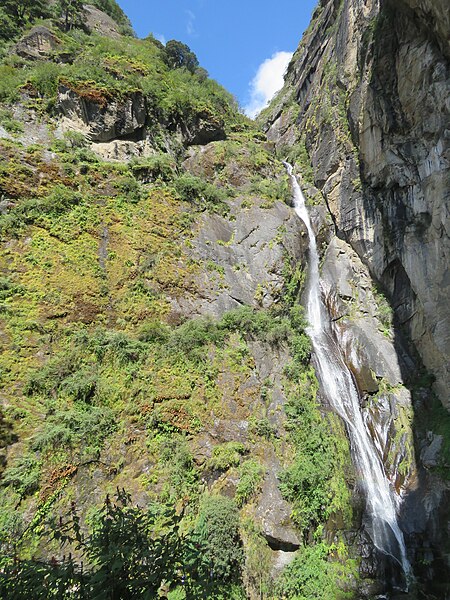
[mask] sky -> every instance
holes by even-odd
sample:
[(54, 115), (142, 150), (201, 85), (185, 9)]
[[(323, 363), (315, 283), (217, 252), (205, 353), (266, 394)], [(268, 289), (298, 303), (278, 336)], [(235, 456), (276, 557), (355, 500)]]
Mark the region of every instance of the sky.
[(215, 79), (236, 97), (242, 109), (252, 117), (263, 108), (278, 89), (282, 86), (284, 73), (291, 57), (308, 25), (314, 8), (319, 0), (241, 0), (118, 0), (119, 4), (130, 19), (138, 37), (144, 37), (151, 33), (164, 43), (171, 39), (179, 40), (188, 45), (196, 54), (202, 67)]

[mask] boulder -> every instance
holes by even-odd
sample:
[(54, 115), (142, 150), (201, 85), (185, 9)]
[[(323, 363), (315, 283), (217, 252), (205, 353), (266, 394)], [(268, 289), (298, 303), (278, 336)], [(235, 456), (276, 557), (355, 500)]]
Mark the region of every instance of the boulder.
[(275, 474), (279, 470), (279, 466), (275, 466), (275, 468), (267, 473), (258, 502), (255, 516), (260, 525), (262, 532), (272, 550), (288, 552), (293, 552), (300, 547), (300, 540), (298, 535), (290, 518), (292, 508), (282, 497), (278, 485), (278, 481)]

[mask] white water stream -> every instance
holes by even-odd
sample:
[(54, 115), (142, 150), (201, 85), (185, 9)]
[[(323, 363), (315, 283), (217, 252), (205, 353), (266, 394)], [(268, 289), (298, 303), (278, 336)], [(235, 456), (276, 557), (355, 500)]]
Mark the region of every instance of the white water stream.
[(351, 443), (354, 461), (364, 486), (367, 512), (371, 523), (372, 540), (376, 548), (396, 561), (403, 570), (407, 582), (411, 576), (411, 568), (407, 558), (403, 535), (397, 522), (396, 507), (400, 500), (391, 487), (379, 455), (365, 426), (360, 409), (359, 396), (351, 374), (343, 359), (342, 354), (332, 334), (328, 315), (321, 297), (319, 269), (319, 259), (315, 237), (302, 192), (290, 164), (284, 163), (292, 182), (295, 211), (306, 227), (309, 235), (309, 275), (307, 291), (307, 316), (309, 324), (307, 332), (311, 339), (319, 377), (325, 394), (331, 405), (345, 422)]

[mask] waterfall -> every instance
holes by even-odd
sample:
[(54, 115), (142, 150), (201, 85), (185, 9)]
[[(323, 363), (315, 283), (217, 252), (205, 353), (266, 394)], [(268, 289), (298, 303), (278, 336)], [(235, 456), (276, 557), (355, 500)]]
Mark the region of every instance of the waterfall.
[(321, 297), (319, 269), (319, 259), (315, 235), (312, 228), (304, 197), (290, 164), (284, 163), (292, 182), (294, 206), (296, 213), (306, 226), (309, 237), (309, 268), (307, 292), (307, 316), (309, 324), (307, 332), (311, 339), (317, 370), (323, 391), (333, 408), (345, 422), (351, 443), (353, 460), (363, 483), (366, 501), (366, 509), (370, 522), (373, 543), (377, 549), (394, 560), (402, 568), (407, 582), (411, 576), (411, 568), (407, 558), (403, 534), (397, 523), (396, 506), (399, 502), (399, 498), (391, 487), (383, 466), (382, 461), (364, 424), (360, 408), (359, 395), (351, 374), (344, 361), (342, 353), (331, 331), (330, 320)]

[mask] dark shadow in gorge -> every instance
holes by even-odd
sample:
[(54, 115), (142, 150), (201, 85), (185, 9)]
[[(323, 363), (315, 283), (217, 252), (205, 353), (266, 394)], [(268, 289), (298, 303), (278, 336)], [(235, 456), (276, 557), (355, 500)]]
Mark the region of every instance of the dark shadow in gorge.
[(431, 214), (425, 210), (417, 215), (411, 208), (415, 185), (423, 190), (425, 185), (418, 171), (417, 161), (431, 142), (425, 138), (426, 131), (415, 123), (415, 129), (405, 115), (399, 91), (409, 75), (398, 71), (399, 54), (423, 44), (431, 48), (444, 65), (446, 62), (432, 23), (426, 22), (402, 0), (384, 0), (375, 29), (370, 87), (373, 91), (373, 121), (380, 129), (384, 147), (392, 148), (401, 164), (385, 164), (385, 180), (377, 189), (371, 180), (373, 174), (365, 172), (365, 165), (361, 165), (361, 178), (363, 182), (363, 205), (366, 218), (375, 222), (381, 215), (385, 256), (390, 257), (390, 262), (379, 279), (394, 312), (394, 344), (404, 384), (411, 393), (413, 408), (412, 424), (417, 468), (410, 481), (400, 509), (400, 524), (405, 536), (409, 556), (418, 580), (418, 597), (450, 598), (450, 575), (446, 559), (450, 546), (450, 537), (447, 525), (449, 519), (450, 491), (444, 480), (445, 474), (439, 468), (439, 457), (430, 452), (437, 426), (443, 432), (450, 432), (450, 417), (432, 391), (432, 376), (426, 371), (410, 337), (416, 313), (426, 314), (414, 291), (414, 285), (402, 264), (402, 252), (412, 235), (418, 243), (431, 243), (427, 233), (432, 221)]

